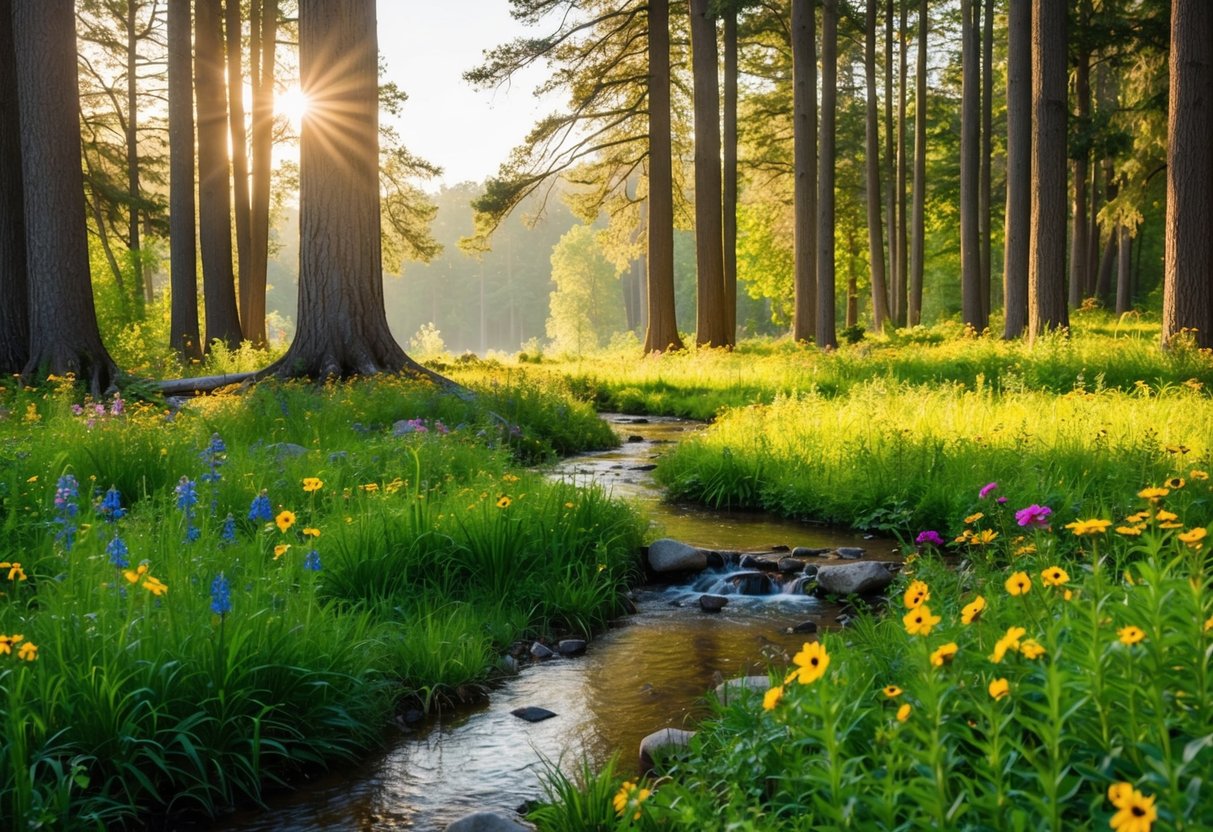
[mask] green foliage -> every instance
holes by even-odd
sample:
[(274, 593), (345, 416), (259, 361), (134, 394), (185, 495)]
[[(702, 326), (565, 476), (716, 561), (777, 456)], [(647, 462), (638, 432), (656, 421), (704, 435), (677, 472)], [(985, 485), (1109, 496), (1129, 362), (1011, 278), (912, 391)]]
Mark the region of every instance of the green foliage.
[(603, 256), (598, 246), (595, 230), (589, 226), (581, 225), (570, 229), (554, 247), (551, 257), (551, 276), (556, 288), (550, 298), (550, 313), (547, 323), (547, 333), (556, 351), (578, 355), (596, 350), (609, 339), (612, 334), (625, 328), (619, 283), (615, 269)]

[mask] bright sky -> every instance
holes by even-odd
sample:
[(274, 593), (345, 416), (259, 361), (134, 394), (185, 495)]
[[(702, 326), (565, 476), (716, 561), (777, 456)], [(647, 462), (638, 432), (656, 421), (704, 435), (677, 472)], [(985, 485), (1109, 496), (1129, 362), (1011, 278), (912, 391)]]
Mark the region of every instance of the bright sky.
[(554, 109), (557, 102), (544, 103), (534, 97), (533, 88), (546, 77), (543, 69), (533, 71), (509, 88), (476, 92), (461, 78), (464, 72), (481, 62), (484, 50), (526, 33), (510, 16), (508, 0), (379, 0), (379, 49), (386, 64), (387, 76), (409, 95), (398, 130), (409, 150), (444, 169), (442, 180), (449, 185), (468, 180), (479, 181), (494, 173), (539, 117)]

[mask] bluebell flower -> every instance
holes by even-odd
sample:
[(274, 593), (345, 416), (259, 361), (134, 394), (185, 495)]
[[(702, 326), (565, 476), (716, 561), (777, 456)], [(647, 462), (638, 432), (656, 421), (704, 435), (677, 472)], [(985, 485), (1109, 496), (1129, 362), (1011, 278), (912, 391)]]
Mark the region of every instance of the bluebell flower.
[(110, 562), (114, 567), (122, 569), (129, 567), (129, 562), (127, 556), (129, 554), (128, 547), (119, 535), (116, 532), (104, 551), (109, 556)]
[(231, 543), (235, 541), (236, 531), (236, 520), (230, 512), (226, 517), (223, 523), (220, 536), (222, 542), (227, 543)]
[(186, 534), (186, 543), (192, 543), (198, 540), (201, 534), (201, 530), (196, 526), (191, 524), (187, 527)]
[(306, 555), (303, 565), (305, 569), (312, 571), (320, 571), (322, 567), (321, 566), (320, 558), (317, 551), (313, 548)]
[(208, 472), (201, 475), (199, 479), (203, 482), (217, 482), (221, 477), (218, 471), (219, 467), (225, 462), (226, 446), (219, 434), (213, 433), (208, 445), (199, 454), (202, 461), (208, 468)]
[(262, 490), (252, 501), (248, 514), (248, 519), (255, 522), (260, 521), (267, 522), (272, 521), (274, 517), (272, 505), (265, 490)]
[(61, 527), (55, 536), (55, 540), (62, 540), (67, 551), (71, 550), (75, 540), (76, 526), (75, 519), (79, 509), (78, 502), (79, 486), (75, 476), (69, 473), (60, 477), (57, 483), (54, 498), (54, 510), (55, 516), (52, 522)]
[(188, 516), (192, 516), (192, 510), (197, 502), (197, 496), (195, 483), (183, 475), (175, 489), (177, 499), (176, 504), (178, 509), (184, 511)]
[(222, 616), (231, 611), (230, 586), (222, 571), (213, 581), (211, 587), (211, 610), (214, 614)]
[(115, 487), (111, 486), (105, 493), (99, 505), (99, 510), (107, 522), (113, 523), (125, 516), (126, 511), (121, 504), (121, 495)]

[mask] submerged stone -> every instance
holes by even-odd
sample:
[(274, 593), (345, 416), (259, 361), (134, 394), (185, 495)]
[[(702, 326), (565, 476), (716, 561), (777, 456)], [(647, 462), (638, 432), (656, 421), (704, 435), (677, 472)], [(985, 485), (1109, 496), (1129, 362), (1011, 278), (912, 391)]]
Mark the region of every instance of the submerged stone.
[(528, 722), (535, 723), (558, 716), (555, 712), (536, 706), (528, 706), (512, 710), (511, 714)]
[(525, 824), (514, 818), (493, 812), (481, 811), (461, 817), (445, 827), (446, 832), (531, 832), (536, 828), (529, 824)]
[(724, 596), (709, 594), (704, 594), (699, 599), (699, 604), (702, 610), (706, 612), (718, 612), (724, 608), (728, 603), (728, 598)]

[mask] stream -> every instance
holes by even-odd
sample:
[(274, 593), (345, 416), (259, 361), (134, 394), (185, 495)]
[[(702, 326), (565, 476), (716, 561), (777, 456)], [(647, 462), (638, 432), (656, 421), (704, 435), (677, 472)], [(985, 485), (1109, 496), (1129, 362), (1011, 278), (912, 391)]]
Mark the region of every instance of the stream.
[[(729, 604), (718, 614), (703, 613), (695, 602), (704, 591), (736, 591), (724, 583), (725, 574), (708, 572), (690, 584), (643, 587), (634, 592), (637, 611), (591, 641), (584, 656), (535, 662), (492, 690), (486, 704), (433, 718), (417, 729), (391, 738), (386, 748), (357, 765), (320, 777), (297, 791), (269, 798), (270, 808), (225, 816), (214, 830), (440, 830), (455, 819), (476, 810), (514, 811), (524, 802), (542, 797), (544, 767), (556, 766), (573, 775), (586, 757), (595, 766), (617, 753), (622, 772), (636, 773), (638, 745), (644, 736), (665, 727), (689, 728), (709, 712), (703, 695), (724, 679), (765, 672), (769, 665), (786, 663), (806, 638), (786, 631), (807, 620), (829, 628), (840, 608), (804, 594), (729, 595)], [(889, 541), (867, 539), (853, 532), (787, 521), (761, 514), (718, 511), (664, 503), (650, 473), (659, 453), (703, 425), (678, 419), (603, 414), (624, 441), (620, 448), (563, 459), (550, 474), (580, 484), (597, 483), (614, 495), (635, 501), (650, 516), (658, 534), (715, 550), (768, 549), (778, 544), (818, 548), (863, 547), (872, 558), (888, 559), (894, 545)], [(557, 717), (531, 724), (511, 715), (512, 709), (535, 705), (556, 712)]]

